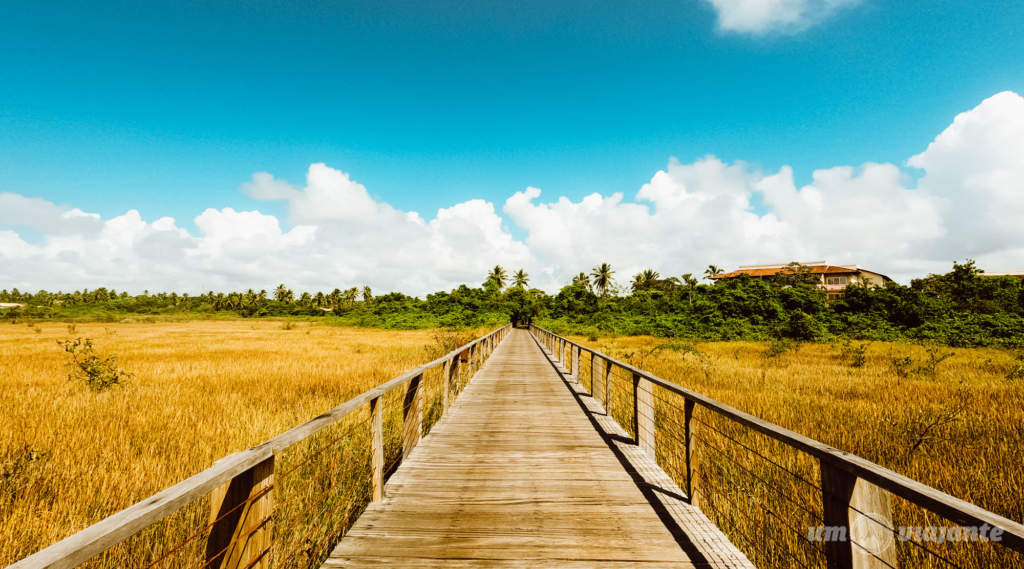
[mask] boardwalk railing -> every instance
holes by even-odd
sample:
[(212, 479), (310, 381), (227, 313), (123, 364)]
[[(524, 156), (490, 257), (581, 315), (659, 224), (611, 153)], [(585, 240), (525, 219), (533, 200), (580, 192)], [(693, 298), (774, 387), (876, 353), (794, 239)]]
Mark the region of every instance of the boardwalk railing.
[(8, 569), (94, 567), (180, 567), (229, 569), (265, 569), (318, 567), (369, 502), (381, 499), (386, 479), (439, 419), (472, 376), (511, 329), (507, 325), (378, 386), (309, 421), (259, 445), (218, 460), (212, 467), (160, 492), (8, 567)]
[(1001, 568), (1024, 567), (1024, 526), (871, 462), (763, 420), (534, 325), (530, 328), (536, 339), (576, 381), (604, 406), (604, 410), (630, 435), (685, 492), (690, 501), (701, 508), (758, 567), (824, 567), (831, 568), (930, 567)]

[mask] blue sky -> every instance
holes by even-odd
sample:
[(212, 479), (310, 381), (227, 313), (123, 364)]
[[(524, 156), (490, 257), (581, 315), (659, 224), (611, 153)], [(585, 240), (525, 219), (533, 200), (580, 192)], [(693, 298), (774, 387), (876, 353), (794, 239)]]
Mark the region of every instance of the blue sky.
[[(299, 3), (275, 2), (5, 3), (0, 28), (0, 190), (93, 212), (108, 220), (135, 208), (147, 222), (167, 215), (195, 234), (194, 218), (206, 208), (256, 209), (279, 218), (285, 230), (294, 225), (286, 202), (252, 200), (237, 189), (256, 172), (268, 172), (301, 188), (310, 164), (321, 162), (350, 174), (377, 200), (431, 219), (438, 209), (478, 198), (492, 202), (512, 236), (525, 240), (529, 231), (500, 212), (505, 199), (529, 186), (541, 187), (548, 199), (625, 192), (627, 202), (673, 156), (685, 165), (712, 154), (728, 165), (740, 160), (768, 174), (791, 165), (797, 187), (811, 182), (813, 170), (875, 162), (896, 164), (911, 179), (921, 174), (905, 166), (960, 114), (1001, 91), (1024, 93), (1024, 3), (1014, 0), (978, 3), (964, 1), (794, 0), (806, 8), (801, 23), (750, 31), (724, 29), (721, 18), (731, 0), (603, 2), (397, 2)], [(22, 227), (18, 235), (33, 244), (46, 236), (39, 228)], [(770, 212), (754, 194), (752, 211)]]
[(865, 2), (804, 33), (755, 36), (717, 31), (713, 8), (698, 1), (676, 0), (665, 2), (354, 2), (302, 7), (283, 2), (219, 3), (110, 3), (106, 5), (9, 3), (0, 29), (0, 171), (2, 188), (115, 215), (128, 209), (188, 219), (206, 207), (248, 206), (235, 188), (254, 171), (268, 171), (299, 182), (309, 163), (322, 161), (350, 172), (377, 197), (403, 208), (429, 212), (448, 203), (476, 197), (500, 198), (528, 184), (577, 197), (593, 191), (633, 191), (672, 155), (687, 161), (711, 152), (727, 160), (740, 158), (773, 168), (790, 163), (804, 180), (813, 168), (870, 161), (899, 161), (920, 150), (956, 113), (1001, 90), (1024, 91), (1024, 5), (1020, 2)]

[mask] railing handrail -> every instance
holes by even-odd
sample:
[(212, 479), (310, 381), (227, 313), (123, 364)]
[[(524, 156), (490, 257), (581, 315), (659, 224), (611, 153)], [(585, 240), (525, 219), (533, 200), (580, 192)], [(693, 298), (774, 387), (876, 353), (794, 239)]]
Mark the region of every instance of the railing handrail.
[(457, 357), (478, 344), (500, 333), (511, 325), (505, 325), (453, 350), (438, 358), (408, 371), (380, 385), (370, 389), (326, 412), (306, 422), (253, 447), (224, 456), (208, 468), (41, 550), (10, 565), (5, 569), (71, 569), (136, 534), (150, 525), (165, 518), (243, 472), (252, 468), (281, 451), (307, 438), (342, 419), (372, 400)]
[(891, 493), (960, 525), (977, 525), (986, 524), (1003, 531), (1001, 544), (1024, 554), (1024, 525), (895, 472), (861, 457), (805, 436), (742, 411), (679, 385), (538, 326), (530, 325), (534, 328), (559, 339), (569, 345), (597, 356), (667, 390), (675, 393), (723, 416), (824, 461), (830, 465), (863, 479)]

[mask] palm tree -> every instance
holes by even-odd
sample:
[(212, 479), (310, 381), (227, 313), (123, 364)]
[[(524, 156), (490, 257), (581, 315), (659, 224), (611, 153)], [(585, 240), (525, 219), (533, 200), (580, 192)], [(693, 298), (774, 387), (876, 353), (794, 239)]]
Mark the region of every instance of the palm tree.
[(714, 277), (725, 272), (721, 268), (715, 265), (711, 264), (707, 268), (704, 273), (705, 277), (710, 280), (714, 280)]
[(529, 277), (527, 273), (523, 269), (519, 269), (513, 276), (513, 286), (516, 287), (524, 288), (528, 285)]
[(652, 269), (645, 269), (645, 270), (635, 275), (632, 284), (632, 290), (635, 292), (642, 290), (646, 290), (657, 287), (660, 278), (660, 274)]
[(580, 272), (579, 274), (573, 277), (571, 285), (574, 286), (581, 286), (588, 291), (592, 290), (590, 279), (586, 273)]
[(693, 295), (695, 290), (698, 283), (698, 279), (694, 277), (692, 273), (686, 273), (681, 276), (681, 280), (687, 288), (689, 293), (689, 302), (692, 306), (693, 300)]
[(487, 279), (493, 282), (497, 285), (499, 290), (504, 288), (507, 281), (507, 271), (499, 265), (496, 265), (488, 275)]
[(366, 302), (372, 301), (373, 297), (371, 287), (367, 285), (363, 287), (362, 294), (363, 301)]
[(274, 293), (275, 300), (282, 302), (290, 302), (293, 300), (294, 296), (293, 292), (289, 289), (282, 283), (277, 286)]
[(614, 281), (613, 276), (614, 272), (608, 263), (603, 263), (593, 268), (591, 274), (593, 286), (599, 291), (601, 296), (606, 296)]

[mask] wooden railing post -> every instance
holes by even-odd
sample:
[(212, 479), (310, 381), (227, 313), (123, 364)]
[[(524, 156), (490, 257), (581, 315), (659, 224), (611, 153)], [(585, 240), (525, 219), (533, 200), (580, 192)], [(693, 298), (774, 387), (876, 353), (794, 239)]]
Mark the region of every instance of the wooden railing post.
[(820, 463), (823, 512), (823, 524), (827, 529), (824, 536), (826, 564), (829, 569), (878, 569), (898, 566), (894, 534), (889, 528), (893, 527), (889, 493), (821, 459)]
[(579, 382), (580, 378), (580, 350), (579, 346), (575, 346), (571, 351), (573, 352), (572, 361), (572, 373), (574, 381)]
[(274, 509), (273, 491), (274, 481), (274, 457), (272, 456), (240, 474), (210, 493), (210, 521), (212, 525), (206, 545), (206, 567), (221, 569), (268, 569), (271, 565), (270, 552), (273, 530), (271, 516)]
[(655, 457), (655, 451), (656, 447), (653, 384), (636, 373), (633, 373), (634, 427), (637, 445), (650, 457)]
[(566, 342), (566, 347), (568, 348), (568, 352), (565, 357), (566, 357), (565, 365), (564, 366), (570, 378), (574, 372), (574, 368), (572, 366), (573, 351), (573, 347), (570, 343)]
[(453, 381), (454, 377), (458, 374), (458, 370), (460, 357), (457, 355), (445, 363), (443, 374), (444, 382), (442, 404), (442, 414), (446, 413), (449, 406)]
[(684, 429), (685, 451), (686, 473), (686, 495), (691, 505), (698, 506), (694, 492), (695, 487), (694, 482), (697, 471), (697, 459), (695, 451), (696, 435), (696, 425), (694, 420), (695, 402), (690, 399), (686, 399), (684, 405)]
[(471, 354), (471, 349), (466, 349), (459, 353), (459, 361), (460, 363), (458, 367), (460, 387), (469, 379), (466, 376), (471, 368), (470, 358)]
[(611, 374), (612, 364), (610, 360), (605, 360), (604, 377), (605, 412), (611, 417), (612, 409), (611, 380)]
[(421, 388), (422, 375), (418, 375), (409, 381), (404, 399), (403, 412), (403, 435), (402, 439), (403, 461), (407, 458), (418, 442), (421, 436), (422, 422)]
[(376, 502), (382, 499), (383, 495), (384, 479), (383, 422), (382, 410), (383, 398), (379, 396), (370, 400), (371, 426), (371, 454), (372, 476), (372, 501)]

